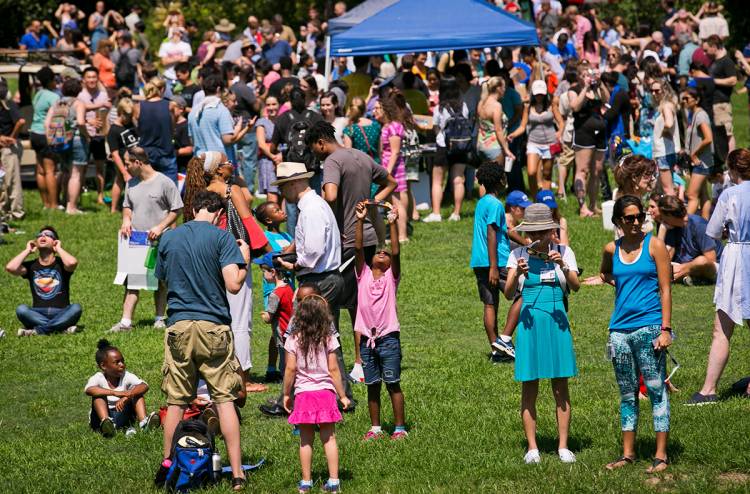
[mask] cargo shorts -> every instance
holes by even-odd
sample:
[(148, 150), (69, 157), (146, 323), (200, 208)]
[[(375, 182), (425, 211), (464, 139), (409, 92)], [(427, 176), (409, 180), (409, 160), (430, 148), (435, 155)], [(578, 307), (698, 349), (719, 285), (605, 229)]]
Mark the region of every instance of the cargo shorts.
[(202, 377), (206, 382), (212, 401), (216, 403), (230, 402), (236, 399), (241, 388), (242, 380), (238, 373), (239, 365), (234, 352), (233, 334), (229, 325), (221, 325), (208, 321), (182, 320), (169, 327), (165, 332), (165, 354), (164, 358), (162, 388), (169, 405), (189, 405), (196, 396), (198, 379)]

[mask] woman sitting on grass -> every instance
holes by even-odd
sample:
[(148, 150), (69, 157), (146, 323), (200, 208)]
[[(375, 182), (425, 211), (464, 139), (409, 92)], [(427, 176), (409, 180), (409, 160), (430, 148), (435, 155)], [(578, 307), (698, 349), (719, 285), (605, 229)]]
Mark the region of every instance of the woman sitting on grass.
[(523, 299), (516, 343), (515, 379), (522, 382), (522, 396), (521, 411), (528, 447), (524, 460), (526, 464), (535, 464), (541, 461), (536, 439), (536, 402), (538, 393), (539, 379), (551, 379), (557, 410), (558, 438), (558, 456), (563, 463), (575, 463), (575, 456), (568, 448), (567, 442), (571, 411), (568, 390), (568, 379), (577, 375), (575, 352), (564, 300), (567, 286), (576, 292), (580, 286), (575, 255), (569, 247), (553, 245), (552, 239), (560, 225), (554, 222), (551, 210), (545, 204), (532, 204), (524, 211), (524, 220), (515, 230), (526, 232), (532, 243), (528, 246), (520, 247), (512, 251), (508, 260), (508, 279), (503, 293), (508, 300), (513, 299), (520, 284)]
[(612, 221), (622, 230), (623, 236), (605, 247), (600, 270), (603, 281), (616, 287), (615, 308), (610, 320), (608, 352), (613, 364), (621, 398), (620, 412), (623, 441), (623, 456), (605, 466), (610, 471), (631, 464), (636, 460), (635, 441), (639, 410), (638, 390), (639, 386), (638, 372), (642, 374), (651, 401), (656, 441), (656, 454), (648, 473), (662, 472), (668, 466), (667, 445), (670, 422), (669, 396), (666, 382), (666, 350), (671, 344), (671, 277), (670, 260), (664, 242), (648, 233), (644, 233), (642, 228), (646, 215), (640, 199), (633, 196), (624, 196), (617, 200), (614, 206)]

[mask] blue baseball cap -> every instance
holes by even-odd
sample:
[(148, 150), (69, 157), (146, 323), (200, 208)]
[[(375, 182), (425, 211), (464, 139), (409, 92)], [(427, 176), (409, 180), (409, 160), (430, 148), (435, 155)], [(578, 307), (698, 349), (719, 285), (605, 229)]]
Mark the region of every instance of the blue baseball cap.
[(265, 267), (269, 269), (277, 269), (274, 267), (272, 253), (267, 253), (262, 256), (255, 259), (252, 262), (262, 267)]
[(535, 200), (537, 203), (541, 203), (547, 205), (550, 209), (554, 209), (558, 207), (555, 198), (554, 194), (552, 190), (540, 190), (537, 194)]
[(525, 208), (533, 204), (525, 193), (521, 191), (516, 190), (509, 193), (506, 199), (506, 205), (510, 207), (511, 206), (519, 206)]

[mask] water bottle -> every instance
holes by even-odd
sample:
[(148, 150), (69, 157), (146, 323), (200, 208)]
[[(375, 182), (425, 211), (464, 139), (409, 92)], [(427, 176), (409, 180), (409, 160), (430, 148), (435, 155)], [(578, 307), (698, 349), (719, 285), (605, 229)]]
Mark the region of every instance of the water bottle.
[(212, 453), (212, 466), (214, 481), (218, 481), (221, 475), (222, 468), (222, 464), (221, 455), (217, 452)]

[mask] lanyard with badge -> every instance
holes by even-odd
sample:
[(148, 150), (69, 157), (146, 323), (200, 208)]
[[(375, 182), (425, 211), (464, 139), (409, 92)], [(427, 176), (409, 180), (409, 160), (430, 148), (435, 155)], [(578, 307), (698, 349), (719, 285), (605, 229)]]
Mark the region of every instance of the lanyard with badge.
[(553, 262), (552, 264), (548, 253), (537, 250), (534, 247), (539, 243), (539, 239), (528, 246), (527, 250), (530, 255), (540, 259), (545, 262), (540, 271), (540, 283), (556, 283), (556, 272)]

